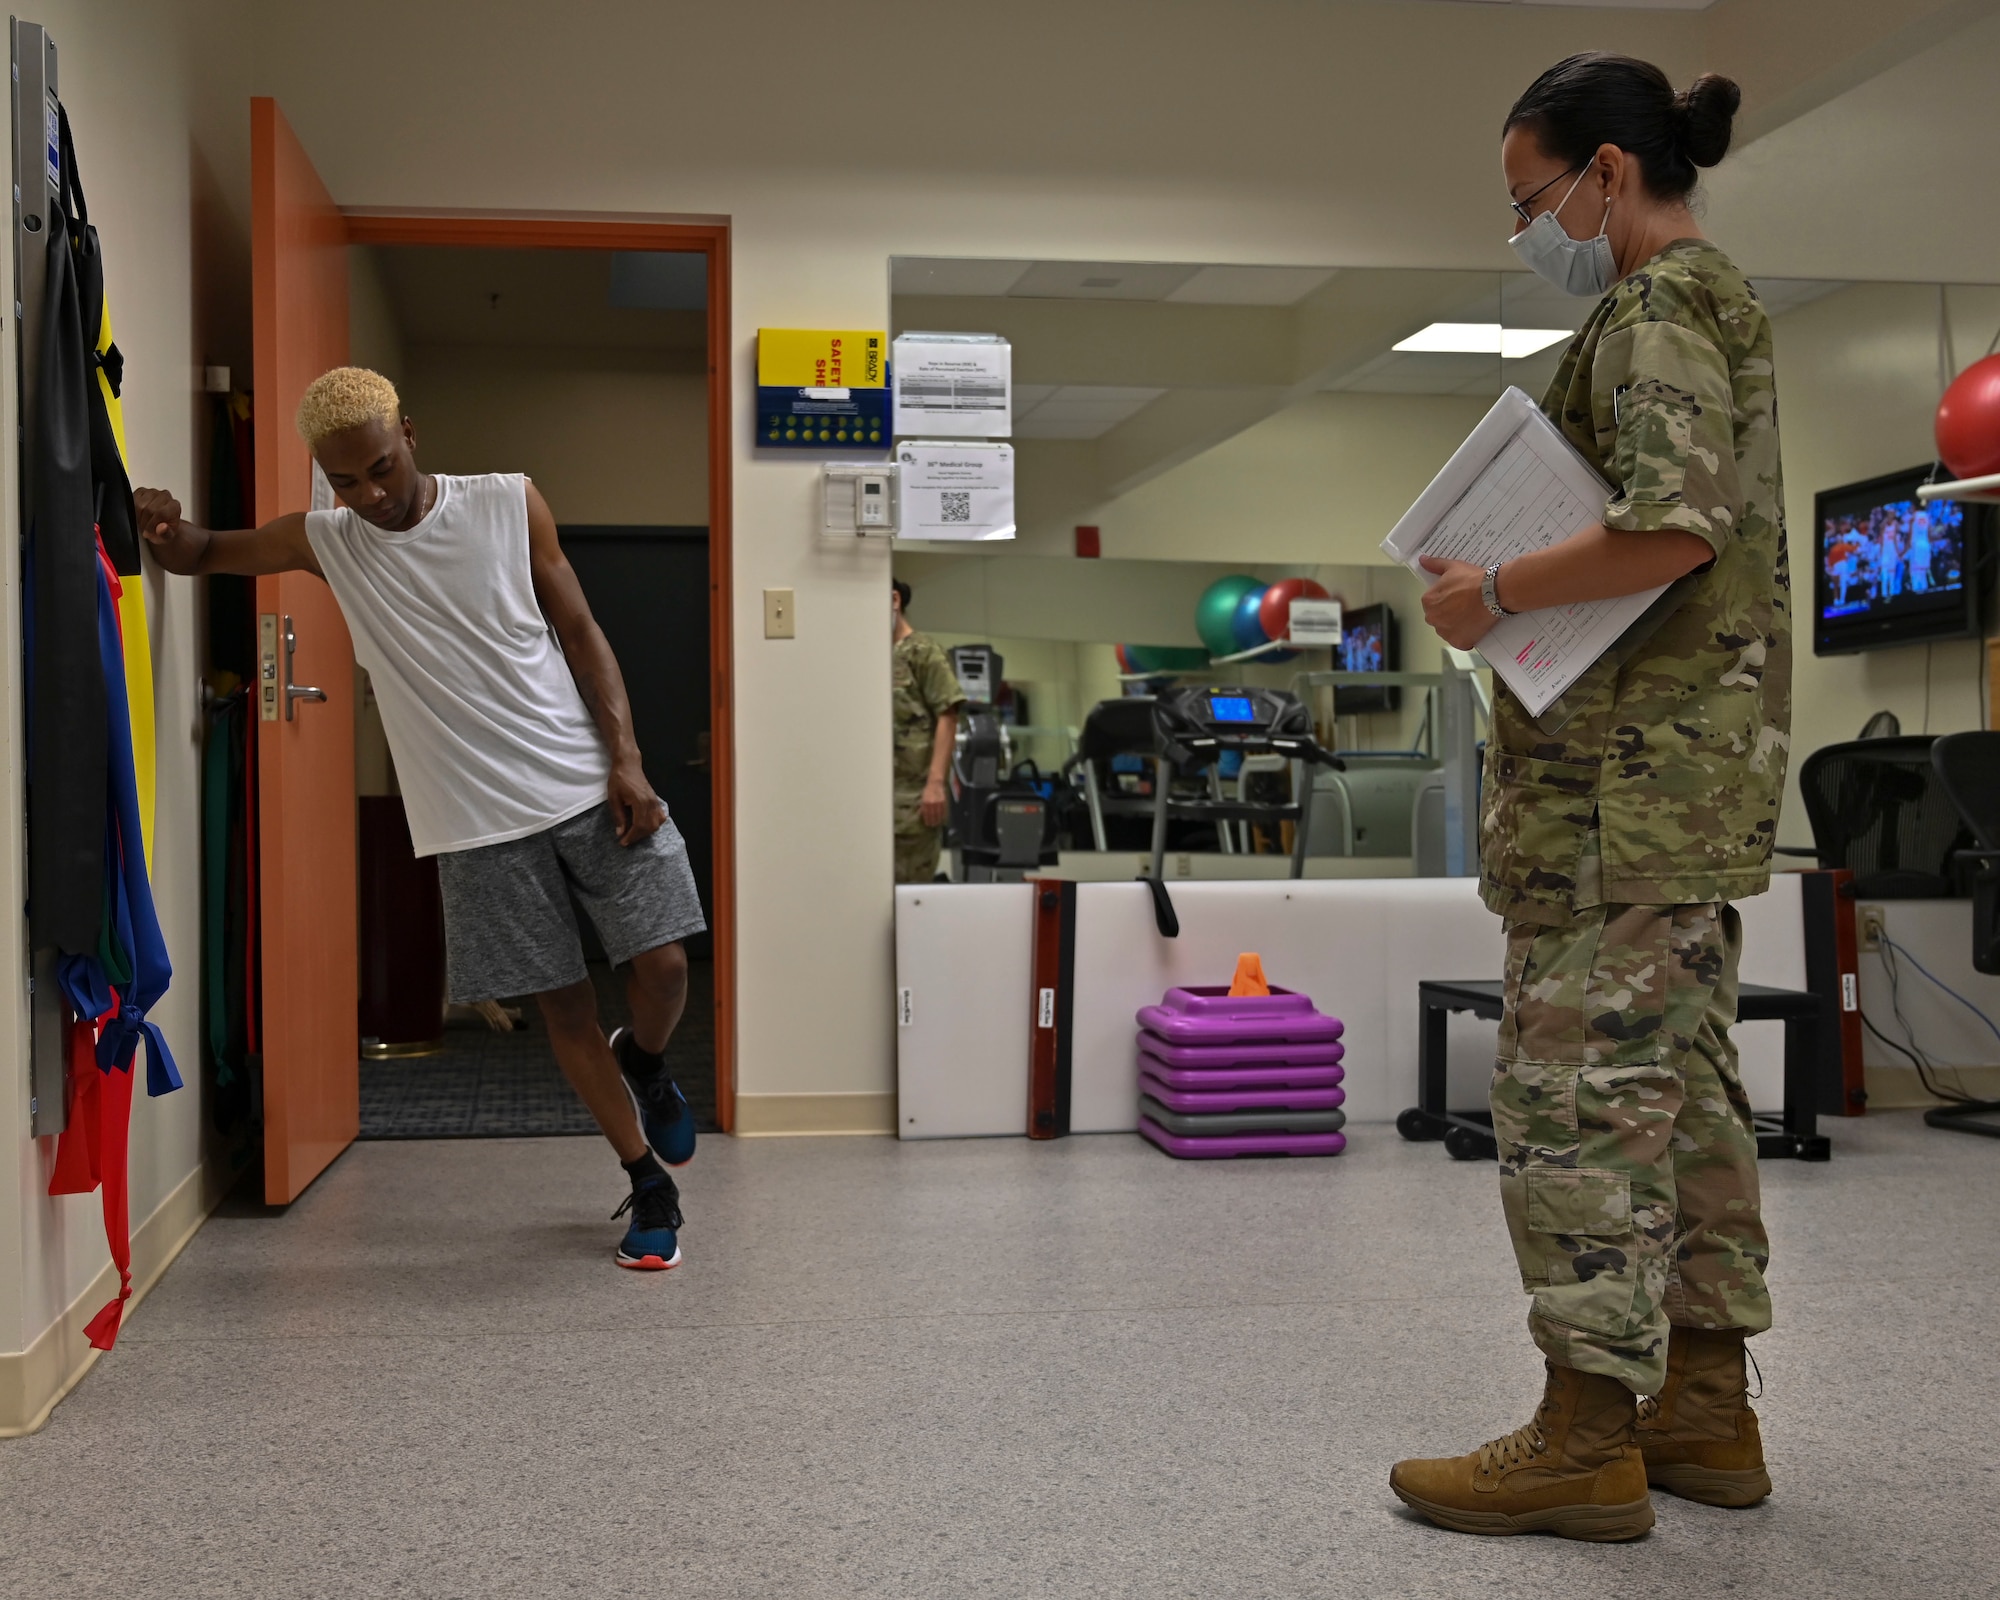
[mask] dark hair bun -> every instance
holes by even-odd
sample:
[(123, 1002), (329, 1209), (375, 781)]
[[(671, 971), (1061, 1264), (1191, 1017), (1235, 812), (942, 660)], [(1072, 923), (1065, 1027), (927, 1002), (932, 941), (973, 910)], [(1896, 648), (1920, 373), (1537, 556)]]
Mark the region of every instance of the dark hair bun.
[(1698, 167), (1714, 167), (1726, 156), (1731, 144), (1734, 117), (1741, 104), (1741, 90), (1734, 81), (1720, 74), (1708, 73), (1702, 75), (1687, 89), (1676, 96), (1676, 106), (1683, 123), (1682, 146), (1688, 160)]

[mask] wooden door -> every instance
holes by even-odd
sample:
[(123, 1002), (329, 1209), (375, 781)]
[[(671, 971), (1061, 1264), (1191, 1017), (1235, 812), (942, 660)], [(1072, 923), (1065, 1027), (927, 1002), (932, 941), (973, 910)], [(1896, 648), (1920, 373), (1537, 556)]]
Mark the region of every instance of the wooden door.
[[(289, 572), (256, 579), (260, 699), (256, 724), (260, 831), (264, 1162), (266, 1203), (289, 1203), (345, 1149), (358, 1133), (357, 901), (352, 649), (338, 606), (322, 579)], [(257, 521), (312, 506), (312, 463), (293, 423), (304, 388), (323, 371), (346, 362), (348, 349), (347, 229), (343, 218), (273, 99), (252, 99), (254, 391)], [(323, 702), (286, 695), (288, 655), (292, 683), (324, 690)], [(297, 649), (287, 652), (288, 623)]]

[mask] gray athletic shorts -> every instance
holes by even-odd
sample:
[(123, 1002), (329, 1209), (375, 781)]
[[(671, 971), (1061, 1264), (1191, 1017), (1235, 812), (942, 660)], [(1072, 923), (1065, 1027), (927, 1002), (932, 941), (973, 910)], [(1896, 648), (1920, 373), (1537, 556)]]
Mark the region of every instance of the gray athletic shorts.
[(670, 818), (649, 839), (621, 847), (608, 802), (532, 836), (438, 855), (447, 943), (448, 993), (459, 1003), (540, 993), (572, 985), (588, 976), (571, 896), (583, 906), (614, 966), (646, 951), (703, 931), (706, 926), (683, 840)]

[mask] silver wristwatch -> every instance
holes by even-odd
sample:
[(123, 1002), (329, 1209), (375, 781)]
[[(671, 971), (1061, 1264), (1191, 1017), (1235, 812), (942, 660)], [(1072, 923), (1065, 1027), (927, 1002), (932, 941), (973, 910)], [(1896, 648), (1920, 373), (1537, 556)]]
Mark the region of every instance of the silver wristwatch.
[(1502, 606), (1498, 600), (1496, 586), (1501, 564), (1495, 563), (1484, 569), (1481, 587), (1481, 598), (1488, 611), (1496, 618), (1503, 618), (1514, 614)]

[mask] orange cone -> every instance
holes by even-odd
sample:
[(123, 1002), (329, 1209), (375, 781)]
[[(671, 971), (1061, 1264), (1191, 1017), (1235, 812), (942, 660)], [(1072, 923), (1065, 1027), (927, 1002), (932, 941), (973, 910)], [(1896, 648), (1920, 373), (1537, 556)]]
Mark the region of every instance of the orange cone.
[(1265, 976), (1259, 953), (1240, 953), (1229, 993), (1231, 997), (1267, 996), (1272, 992)]

